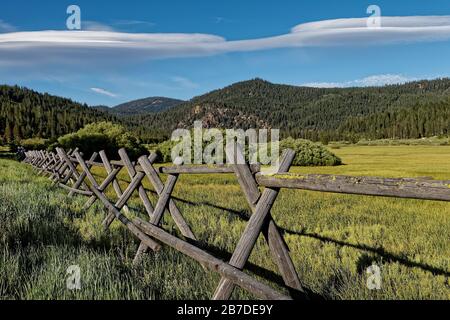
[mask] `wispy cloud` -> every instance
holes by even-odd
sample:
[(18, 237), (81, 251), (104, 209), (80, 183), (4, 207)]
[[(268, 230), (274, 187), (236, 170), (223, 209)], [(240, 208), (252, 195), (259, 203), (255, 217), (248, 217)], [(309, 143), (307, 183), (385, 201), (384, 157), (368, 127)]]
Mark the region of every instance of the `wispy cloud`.
[(17, 30), (14, 26), (0, 19), (0, 33), (5, 32), (13, 32)]
[(90, 21), (82, 20), (82, 22), (81, 26), (82, 30), (93, 31), (102, 31), (115, 32), (115, 29), (112, 27), (106, 24), (95, 21)]
[[(188, 57), (220, 54), (230, 52), (255, 51), (279, 48), (306, 47), (376, 45), (411, 42), (444, 41), (450, 40), (450, 16), (412, 16), (408, 17), (383, 17), (381, 21), (382, 28), (367, 28), (366, 24), (367, 18), (359, 18), (328, 20), (302, 24), (298, 25), (292, 29), (290, 33), (273, 37), (254, 39), (230, 41), (218, 36), (208, 34), (164, 33), (124, 33), (101, 30), (93, 31), (41, 31), (8, 33), (0, 34), (0, 64), (7, 62), (16, 63), (30, 60), (47, 59), (51, 55), (54, 62), (54, 56), (61, 57), (66, 63), (71, 58), (77, 61), (104, 61), (108, 58), (118, 59), (122, 62), (127, 61), (124, 57), (130, 57), (144, 59), (158, 59), (178, 57)], [(90, 59), (83, 59), (85, 55)]]
[(214, 22), (217, 24), (229, 22), (231, 22), (233, 21), (229, 19), (224, 17), (218, 16), (216, 17), (214, 17)]
[(123, 26), (146, 26), (151, 27), (156, 25), (155, 23), (147, 21), (139, 20), (118, 20), (113, 23), (114, 25)]
[(388, 85), (401, 84), (417, 80), (417, 78), (406, 77), (402, 75), (394, 74), (382, 74), (380, 75), (374, 75), (370, 76), (360, 79), (348, 81), (340, 82), (315, 82), (302, 84), (302, 86), (322, 88), (332, 88), (337, 87), (341, 88), (346, 87), (364, 87), (381, 86)]
[(106, 23), (95, 21), (90, 21), (82, 20), (82, 30), (89, 31), (98, 31), (117, 32), (121, 32), (118, 30), (128, 29), (128, 27), (153, 27), (155, 24), (151, 22), (139, 20), (116, 20), (110, 23)]
[(180, 86), (184, 88), (198, 88), (199, 86), (198, 84), (194, 82), (187, 78), (178, 76), (175, 76), (171, 78), (171, 80)]
[(89, 89), (96, 93), (110, 97), (115, 98), (119, 96), (116, 94), (101, 88), (93, 87)]

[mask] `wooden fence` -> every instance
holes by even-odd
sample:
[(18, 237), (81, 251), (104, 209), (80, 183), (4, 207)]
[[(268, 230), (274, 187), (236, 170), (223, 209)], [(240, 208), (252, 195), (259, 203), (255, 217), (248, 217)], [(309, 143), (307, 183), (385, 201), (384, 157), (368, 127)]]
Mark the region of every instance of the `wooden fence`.
[[(259, 165), (250, 165), (245, 163), (242, 151), (235, 146), (226, 150), (228, 165), (181, 165), (154, 167), (156, 155), (141, 156), (136, 163), (132, 162), (124, 149), (119, 150), (120, 161), (110, 161), (103, 150), (93, 154), (87, 161), (78, 149), (66, 151), (57, 147), (57, 153), (42, 151), (27, 151), (25, 161), (35, 167), (39, 174), (46, 175), (56, 184), (68, 191), (70, 195), (78, 194), (88, 197), (84, 208), (88, 209), (96, 201), (100, 201), (106, 209), (107, 214), (102, 225), (107, 229), (116, 218), (141, 241), (133, 263), (138, 263), (142, 255), (149, 249), (156, 251), (161, 248), (161, 242), (198, 261), (203, 267), (219, 273), (222, 277), (212, 299), (229, 299), (236, 285), (264, 299), (292, 299), (292, 296), (308, 299), (308, 295), (302, 285), (290, 256), (289, 250), (277, 225), (270, 212), (281, 188), (290, 188), (328, 192), (444, 201), (450, 201), (450, 181), (440, 181), (427, 178), (382, 178), (288, 173), (295, 155), (291, 149), (284, 150), (277, 173), (269, 175), (262, 174)], [(229, 262), (224, 262), (197, 246), (197, 240), (172, 197), (172, 193), (180, 174), (219, 174), (231, 172), (235, 175), (252, 213), (240, 238)], [(245, 265), (260, 234), (263, 235), (286, 286), (293, 295), (285, 295), (258, 281), (243, 271)], [(147, 221), (137, 218), (130, 220), (127, 216), (129, 210), (126, 205), (132, 195), (136, 190), (149, 217)], [(185, 239), (179, 238), (165, 231), (160, 225), (165, 211), (169, 213)], [(146, 176), (159, 196), (154, 208), (141, 182)], [(126, 188), (122, 191), (116, 176), (124, 167), (131, 180)], [(103, 167), (108, 174), (101, 183), (96, 180), (90, 170), (95, 166)], [(115, 199), (109, 199), (104, 192), (111, 184), (116, 194)], [(164, 184), (161, 178), (162, 174), (168, 175)], [(96, 161), (99, 155), (102, 162)]]

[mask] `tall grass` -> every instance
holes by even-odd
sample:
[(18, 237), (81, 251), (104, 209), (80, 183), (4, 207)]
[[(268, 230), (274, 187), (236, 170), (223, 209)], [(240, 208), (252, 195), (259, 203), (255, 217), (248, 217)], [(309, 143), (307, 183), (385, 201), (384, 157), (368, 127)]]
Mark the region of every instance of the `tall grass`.
[[(114, 222), (109, 233), (102, 230), (103, 209), (97, 204), (87, 212), (81, 211), (85, 199), (80, 197), (69, 198), (64, 191), (51, 186), (46, 178), (38, 178), (28, 166), (7, 160), (0, 160), (0, 298), (5, 299), (206, 299), (211, 297), (219, 277), (202, 269), (197, 263), (166, 247), (161, 252), (148, 254), (141, 265), (133, 267), (131, 263), (138, 243), (118, 222)], [(449, 299), (450, 247), (448, 232), (450, 225), (450, 208), (448, 203), (427, 201), (331, 194), (293, 190), (282, 190), (272, 213), (283, 232), (303, 285), (317, 297), (328, 299)], [(249, 212), (245, 200), (233, 175), (181, 175), (174, 194), (176, 201), (204, 248), (224, 259), (228, 259), (244, 229)], [(364, 174), (394, 176), (414, 176), (431, 175), (437, 178), (450, 178), (450, 147), (345, 147), (335, 151), (347, 165), (333, 168), (294, 168), (293, 171), (351, 174)], [(246, 269), (262, 280), (282, 290), (282, 283), (263, 238), (259, 238)], [(374, 262), (381, 266), (382, 290), (368, 290), (366, 268)], [(80, 265), (82, 289), (74, 291), (66, 289), (67, 267), (74, 264)], [(130, 205), (134, 215), (146, 217), (136, 194)], [(173, 222), (166, 217), (163, 225), (166, 230), (178, 234)], [(253, 298), (250, 294), (236, 289), (233, 298)], [(151, 186), (145, 181), (152, 203), (157, 203)], [(123, 188), (129, 179), (124, 172), (119, 175)], [(94, 172), (99, 182), (105, 173), (95, 168)], [(114, 194), (109, 188), (106, 194), (112, 198)], [(426, 165), (431, 158), (433, 166)], [(397, 174), (396, 167), (404, 169)]]

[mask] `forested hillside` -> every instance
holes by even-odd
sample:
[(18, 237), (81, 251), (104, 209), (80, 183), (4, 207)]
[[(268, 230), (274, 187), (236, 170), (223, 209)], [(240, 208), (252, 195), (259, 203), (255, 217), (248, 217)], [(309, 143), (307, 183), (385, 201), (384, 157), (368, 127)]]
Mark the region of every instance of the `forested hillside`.
[(8, 86), (4, 85), (0, 87), (0, 137), (5, 142), (18, 141), (21, 139), (34, 137), (51, 138), (55, 138), (67, 133), (75, 131), (82, 127), (86, 124), (103, 120), (115, 121), (115, 117), (109, 114), (72, 101), (72, 100), (51, 95), (38, 93), (34, 91), (16, 86)]
[(111, 108), (108, 111), (115, 115), (121, 116), (142, 115), (150, 113), (158, 112), (167, 110), (185, 101), (181, 100), (163, 97), (147, 97), (149, 98), (140, 99), (121, 104)]
[[(205, 127), (233, 128), (280, 128), (282, 137), (304, 138), (314, 140), (346, 140), (394, 138), (418, 138), (431, 136), (448, 135), (450, 131), (450, 79), (412, 82), (407, 84), (367, 88), (315, 88), (273, 84), (263, 80), (256, 79), (238, 83), (194, 98), (187, 102), (169, 99), (153, 98), (134, 101), (117, 108), (119, 112), (109, 110), (105, 107), (90, 108), (67, 99), (39, 93), (24, 88), (4, 86), (0, 86), (0, 137), (7, 141), (33, 137), (54, 138), (70, 132), (74, 132), (88, 123), (106, 120), (121, 123), (145, 142), (161, 141), (167, 139), (174, 128), (190, 128), (195, 120), (202, 120)], [(159, 107), (165, 110), (156, 112)]]
[(402, 85), (367, 88), (313, 88), (274, 84), (258, 79), (235, 84), (195, 98), (165, 112), (130, 118), (129, 120), (136, 129), (147, 128), (139, 133), (144, 136), (153, 136), (168, 135), (174, 127), (190, 127), (194, 120), (201, 119), (206, 127), (237, 127), (241, 128), (260, 127), (281, 128), (283, 136), (290, 136), (318, 140), (326, 136), (327, 139), (345, 139), (357, 137), (372, 138), (414, 138), (437, 135), (447, 135), (450, 130), (450, 79), (414, 82)]

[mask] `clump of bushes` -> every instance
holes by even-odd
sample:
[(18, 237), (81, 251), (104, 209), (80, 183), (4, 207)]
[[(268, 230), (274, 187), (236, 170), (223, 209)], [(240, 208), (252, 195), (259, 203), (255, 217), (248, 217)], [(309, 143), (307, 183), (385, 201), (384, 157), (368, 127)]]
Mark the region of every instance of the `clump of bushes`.
[(27, 150), (44, 150), (48, 148), (50, 144), (50, 140), (49, 139), (39, 138), (31, 138), (27, 139), (24, 139), (20, 141), (20, 145), (26, 149)]
[(308, 140), (300, 139), (287, 138), (280, 142), (280, 151), (288, 148), (293, 149), (296, 153), (293, 163), (293, 165), (298, 166), (334, 166), (342, 164), (342, 160), (322, 145), (317, 143), (314, 143)]
[(171, 152), (172, 148), (179, 142), (168, 140), (161, 143), (149, 147), (149, 150), (157, 154), (157, 158), (156, 162), (161, 163), (165, 163), (172, 162), (171, 156)]
[[(288, 138), (280, 141), (280, 152), (283, 150), (288, 148), (293, 149), (296, 153), (294, 160), (293, 165), (298, 166), (333, 166), (342, 164), (341, 159), (331, 152), (321, 144), (312, 142), (308, 140)], [(154, 152), (158, 155), (157, 162), (163, 163), (172, 161), (171, 156), (171, 150), (178, 142), (169, 140), (149, 147), (150, 151)], [(245, 153), (246, 158), (248, 158), (248, 148), (246, 148)], [(267, 147), (259, 145), (263, 148)], [(193, 148), (193, 143), (190, 144)], [(193, 155), (193, 150), (190, 154)], [(224, 158), (225, 156), (225, 149), (224, 151)], [(203, 146), (205, 148), (205, 142)], [(266, 146), (270, 147), (270, 144)]]
[(83, 128), (74, 133), (66, 134), (58, 139), (58, 145), (66, 149), (73, 149), (77, 147), (88, 157), (94, 152), (104, 150), (110, 159), (118, 159), (118, 150), (121, 148), (125, 148), (132, 159), (134, 159), (146, 153), (146, 150), (136, 137), (126, 131), (123, 126), (109, 122), (100, 122), (87, 125)]

